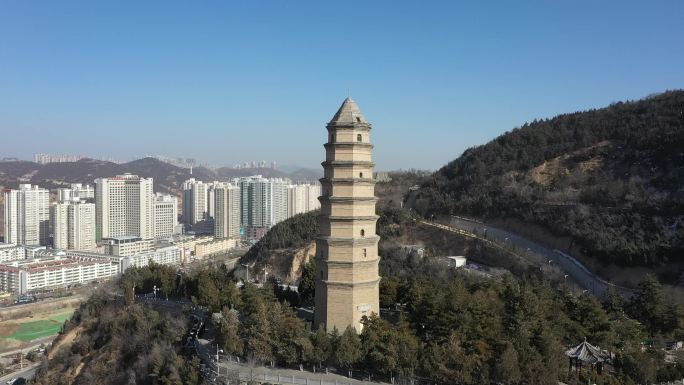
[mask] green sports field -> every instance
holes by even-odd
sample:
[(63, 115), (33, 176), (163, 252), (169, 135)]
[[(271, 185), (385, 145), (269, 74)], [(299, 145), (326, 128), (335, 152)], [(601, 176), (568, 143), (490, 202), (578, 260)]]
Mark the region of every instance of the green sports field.
[(70, 312), (61, 313), (44, 320), (29, 321), (18, 324), (18, 328), (11, 334), (2, 336), (2, 338), (14, 339), (24, 342), (55, 335), (59, 332), (65, 320), (69, 319), (73, 313), (73, 311), (68, 311)]

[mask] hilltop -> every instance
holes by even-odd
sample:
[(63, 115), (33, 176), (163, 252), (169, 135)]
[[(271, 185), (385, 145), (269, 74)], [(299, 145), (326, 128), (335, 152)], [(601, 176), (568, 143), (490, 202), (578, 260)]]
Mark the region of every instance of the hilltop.
[(551, 119), (536, 120), (504, 134), (484, 145), (471, 148), (424, 180), (413, 204), (414, 208), (424, 216), (470, 215), (482, 218), (489, 222), (502, 223), (522, 233), (543, 233), (566, 241), (565, 247), (591, 261), (599, 261), (602, 265), (639, 266), (661, 269), (665, 277), (676, 280), (684, 267), (684, 117), (684, 91), (670, 91), (637, 101), (615, 103), (605, 108), (560, 115)]

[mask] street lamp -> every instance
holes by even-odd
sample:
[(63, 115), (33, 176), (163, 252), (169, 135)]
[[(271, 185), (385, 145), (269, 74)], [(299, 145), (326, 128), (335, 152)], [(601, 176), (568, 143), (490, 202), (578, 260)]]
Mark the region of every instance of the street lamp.
[(249, 265), (247, 264), (239, 264), (244, 267), (245, 267), (246, 271), (246, 281), (248, 284), (249, 280)]

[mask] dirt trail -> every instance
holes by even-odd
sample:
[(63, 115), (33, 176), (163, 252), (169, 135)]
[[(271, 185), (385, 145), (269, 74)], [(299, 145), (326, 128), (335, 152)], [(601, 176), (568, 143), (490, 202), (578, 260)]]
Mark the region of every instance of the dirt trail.
[(61, 348), (70, 346), (78, 335), (80, 334), (83, 329), (83, 326), (78, 326), (60, 337), (54, 341), (52, 346), (48, 354), (48, 359), (54, 358), (54, 356)]

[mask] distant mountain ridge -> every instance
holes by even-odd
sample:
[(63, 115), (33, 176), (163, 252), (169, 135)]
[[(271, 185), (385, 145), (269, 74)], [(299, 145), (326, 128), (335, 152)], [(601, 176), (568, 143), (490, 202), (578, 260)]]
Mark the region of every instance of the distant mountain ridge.
[(415, 201), (415, 209), (425, 216), (458, 214), (476, 216), (489, 220), (509, 218), (544, 227), (559, 236), (570, 237), (584, 254), (608, 264), (639, 266), (667, 266), (673, 276), (684, 271), (684, 91), (670, 91), (637, 101), (616, 103), (606, 108), (560, 115), (552, 119), (538, 120), (506, 133), (484, 145), (471, 148), (424, 181)]
[(119, 164), (111, 162), (89, 159), (83, 159), (75, 162), (40, 164), (27, 161), (10, 161), (0, 162), (0, 187), (7, 188), (15, 188), (21, 183), (33, 183), (49, 189), (63, 187), (71, 183), (93, 183), (96, 178), (115, 176), (119, 174), (130, 173), (154, 179), (155, 191), (175, 194), (179, 194), (182, 182), (190, 178), (194, 178), (205, 181), (226, 180), (236, 177), (255, 175), (259, 174), (268, 177), (291, 178), (294, 182), (303, 181), (314, 181), (321, 177), (322, 172), (309, 169), (300, 169), (290, 173), (268, 168), (240, 169), (225, 167), (214, 170), (204, 167), (194, 167), (190, 175), (190, 168), (181, 168), (154, 158), (149, 157)]

